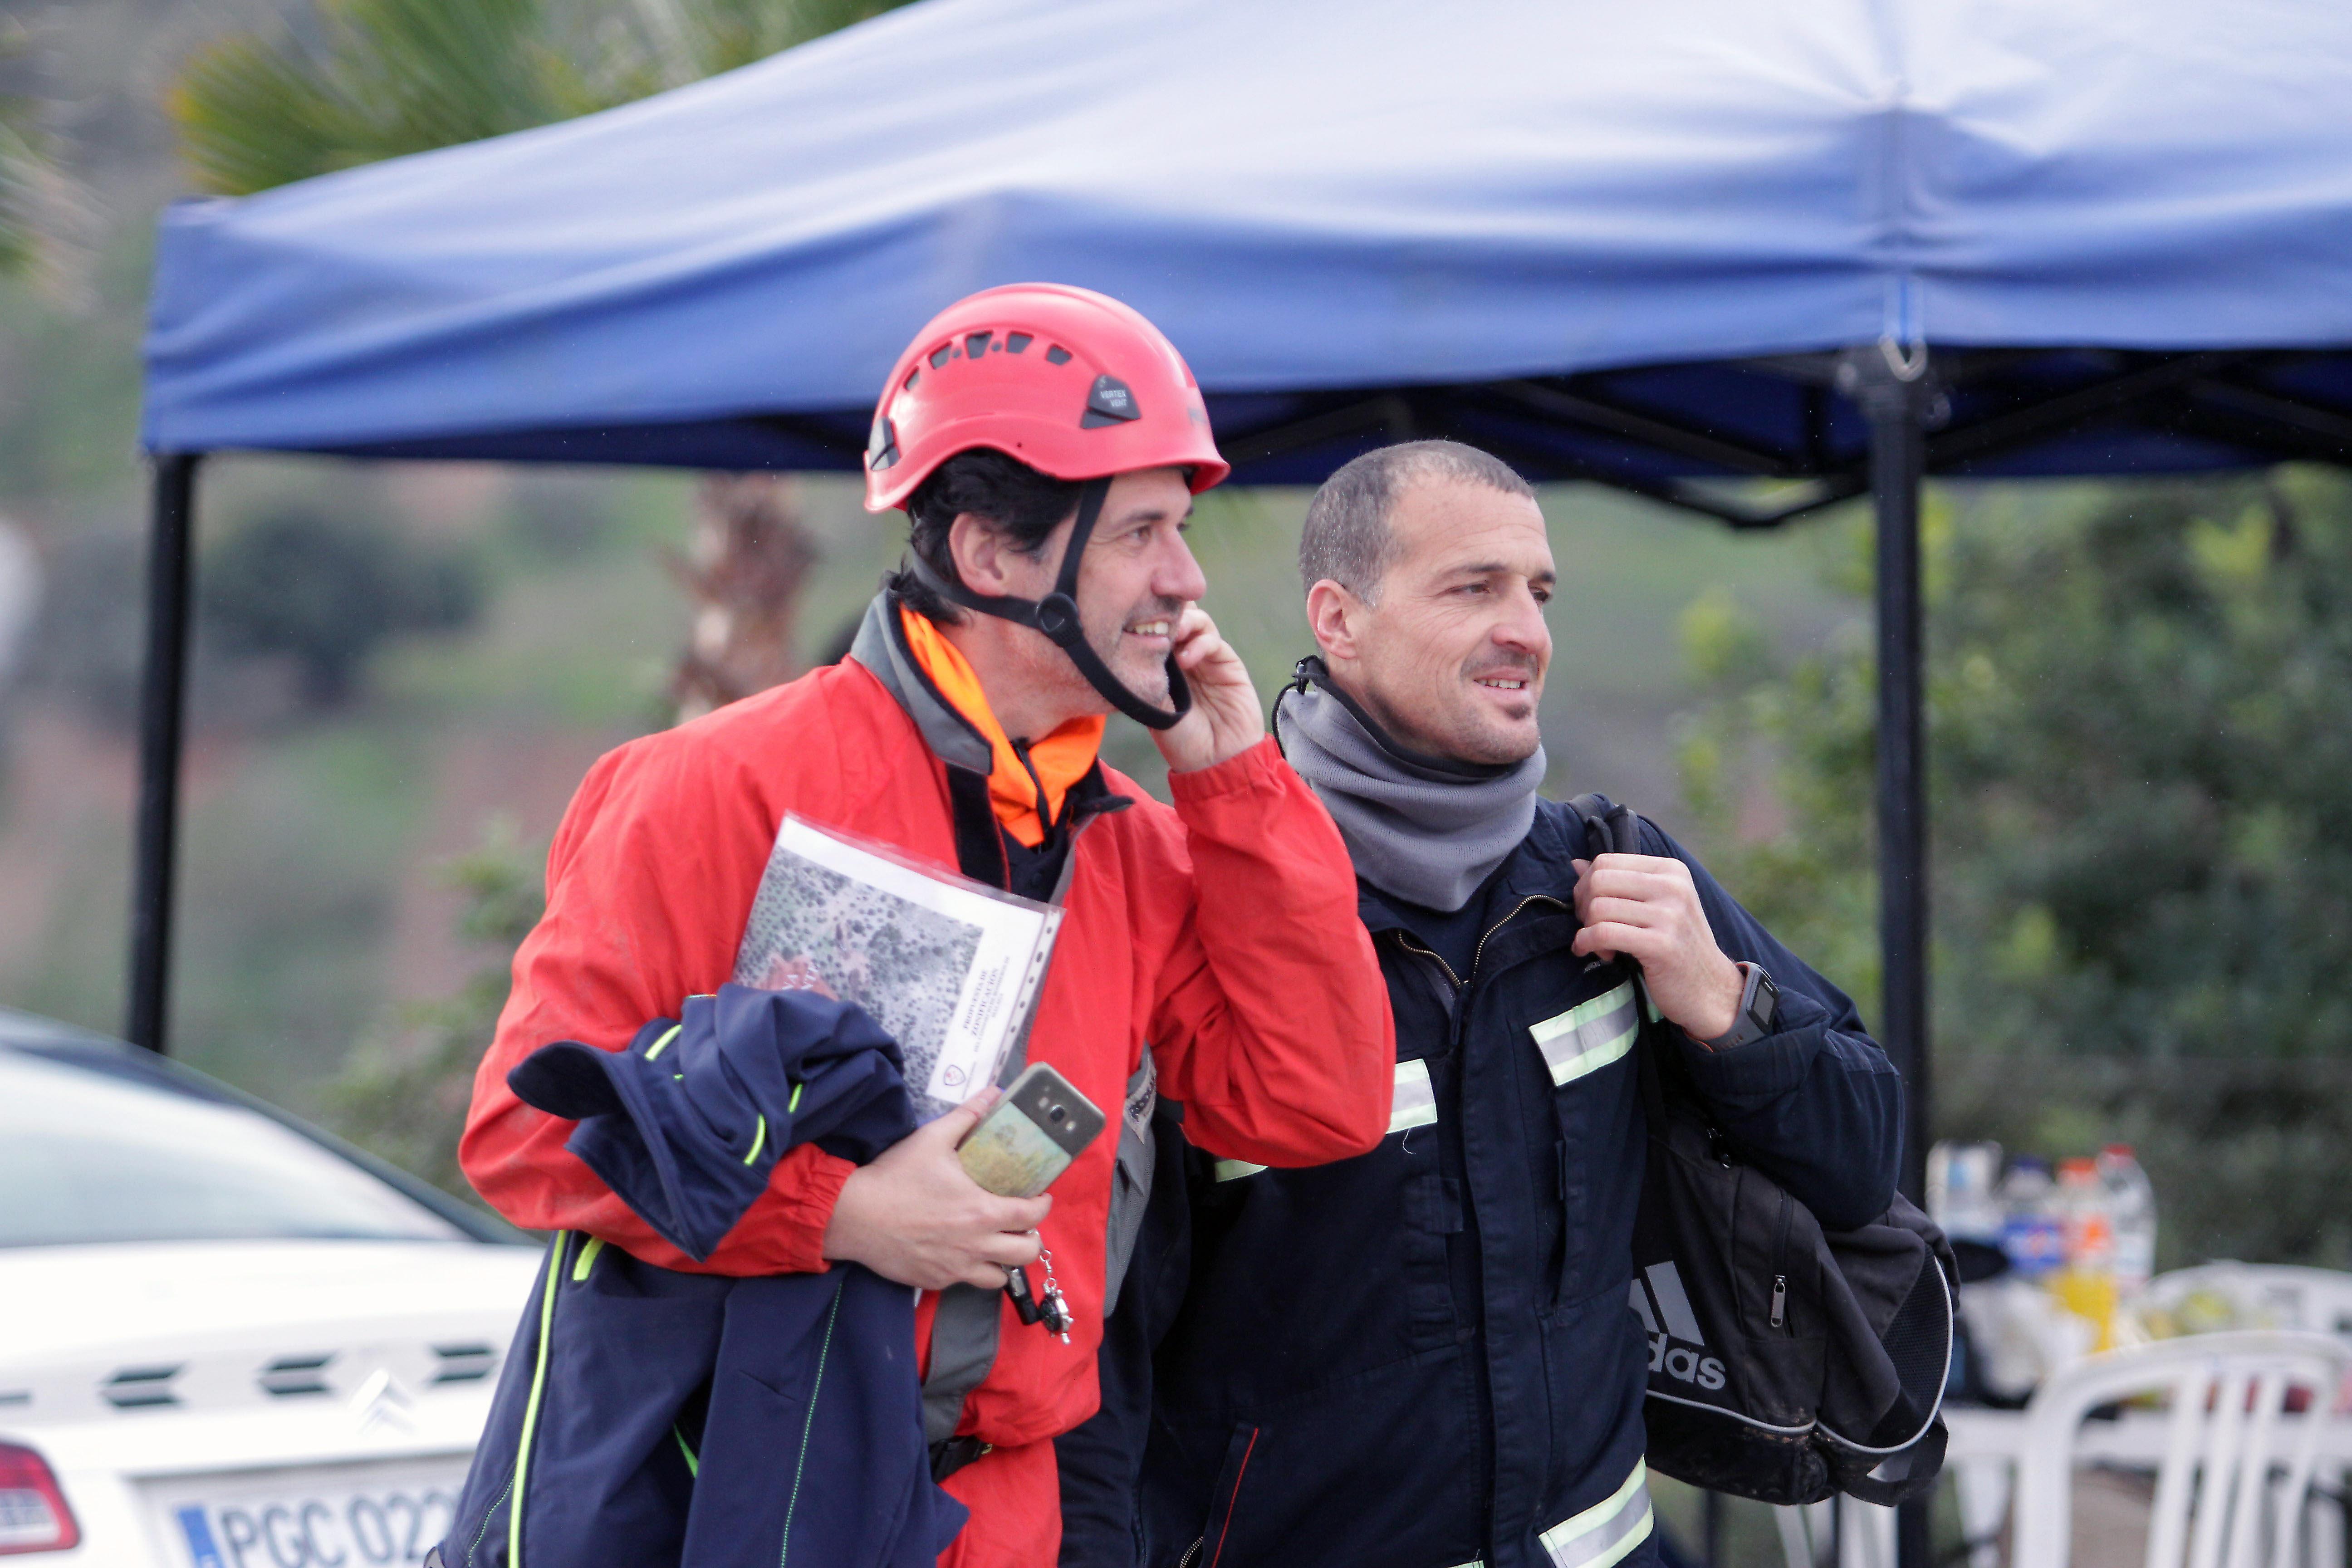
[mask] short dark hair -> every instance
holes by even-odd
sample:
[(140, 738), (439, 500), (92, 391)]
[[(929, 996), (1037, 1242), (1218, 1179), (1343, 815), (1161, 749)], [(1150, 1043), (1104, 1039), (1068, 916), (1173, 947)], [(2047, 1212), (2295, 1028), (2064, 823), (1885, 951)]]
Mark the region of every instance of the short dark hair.
[(1393, 444), (1361, 454), (1334, 472), (1317, 491), (1308, 506), (1299, 544), (1299, 564), (1304, 588), (1327, 578), (1337, 582), (1368, 603), (1372, 601), (1393, 555), (1394, 543), (1390, 521), (1396, 500), (1410, 481), (1428, 477), (1475, 484), (1506, 493), (1533, 498), (1532, 486), (1505, 462), (1475, 447), (1450, 440), (1431, 439)]
[[(948, 537), (956, 517), (967, 511), (983, 519), (1009, 537), (1015, 551), (1034, 556), (1058, 526), (1075, 512), (1083, 485), (1057, 479), (994, 448), (974, 447), (954, 454), (925, 479), (909, 498), (910, 548), (938, 575), (948, 582), (960, 582)], [(885, 585), (918, 614), (942, 624), (957, 624), (962, 613), (927, 586), (911, 570), (902, 567), (885, 577)]]

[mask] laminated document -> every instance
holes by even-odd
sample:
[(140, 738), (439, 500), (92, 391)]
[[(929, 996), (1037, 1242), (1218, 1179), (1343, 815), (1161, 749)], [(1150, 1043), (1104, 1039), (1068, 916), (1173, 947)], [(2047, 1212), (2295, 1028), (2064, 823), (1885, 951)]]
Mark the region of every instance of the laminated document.
[(1063, 913), (1060, 908), (1010, 894), (915, 860), (901, 852), (787, 815), (782, 825), (747, 923), (732, 980), (761, 989), (805, 989), (862, 1006), (900, 1046), (908, 1084), (926, 1121), (946, 1111), (996, 1079), (1027, 1033)]

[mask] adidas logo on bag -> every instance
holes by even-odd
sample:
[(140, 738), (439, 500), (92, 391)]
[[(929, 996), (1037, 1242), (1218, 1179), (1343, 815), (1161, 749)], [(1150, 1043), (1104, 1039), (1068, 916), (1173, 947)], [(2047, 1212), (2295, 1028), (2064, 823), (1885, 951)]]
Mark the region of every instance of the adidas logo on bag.
[(1630, 1283), (1630, 1306), (1641, 1318), (1650, 1340), (1650, 1369), (1706, 1391), (1720, 1391), (1726, 1384), (1726, 1369), (1719, 1359), (1704, 1353), (1706, 1341), (1673, 1260), (1654, 1264)]

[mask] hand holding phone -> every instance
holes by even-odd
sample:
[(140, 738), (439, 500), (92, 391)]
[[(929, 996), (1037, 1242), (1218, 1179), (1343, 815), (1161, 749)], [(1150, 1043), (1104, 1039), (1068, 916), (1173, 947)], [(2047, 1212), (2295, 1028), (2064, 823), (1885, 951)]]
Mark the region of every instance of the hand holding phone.
[(1027, 1198), (1041, 1194), (1104, 1129), (1106, 1115), (1049, 1066), (1039, 1062), (1025, 1068), (958, 1147), (959, 1159), (976, 1184), (999, 1195)]
[(859, 1263), (893, 1281), (935, 1291), (959, 1282), (992, 1289), (1002, 1284), (1006, 1268), (1040, 1260), (1042, 1244), (1035, 1232), (1051, 1210), (1052, 1197), (1013, 1198), (977, 1188), (958, 1157), (957, 1147), (1002, 1097), (993, 1089), (918, 1129), (869, 1163), (854, 1168), (841, 1188), (823, 1243), (825, 1258)]

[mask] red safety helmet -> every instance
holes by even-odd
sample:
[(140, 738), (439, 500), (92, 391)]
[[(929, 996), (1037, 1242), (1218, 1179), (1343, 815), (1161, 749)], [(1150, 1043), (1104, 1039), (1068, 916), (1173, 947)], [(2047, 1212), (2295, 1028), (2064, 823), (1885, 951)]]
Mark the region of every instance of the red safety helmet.
[(1059, 284), (1020, 284), (982, 290), (953, 304), (926, 325), (897, 364), (877, 405), (866, 457), (866, 508), (873, 512), (904, 505), (926, 478), (958, 452), (983, 447), (1002, 451), (1050, 476), (1084, 485), (1052, 591), (1040, 600), (980, 595), (911, 555), (908, 569), (951, 604), (1034, 628), (1060, 647), (1092, 687), (1122, 711), (1154, 729), (1170, 729), (1190, 710), (1191, 692), (1172, 653), (1165, 663), (1171, 706), (1159, 709), (1122, 684), (1086, 640), (1076, 598), (1080, 561), (1115, 475), (1167, 466), (1186, 468), (1194, 494), (1209, 489), (1231, 472), (1215, 447), (1198, 386), (1174, 345), (1137, 310), (1100, 293)]
[(1076, 481), (1166, 466), (1188, 467), (1195, 494), (1223, 480), (1231, 469), (1216, 450), (1198, 386), (1181, 357), (1160, 331), (1135, 310), (1106, 295), (1066, 285), (1030, 282), (985, 289), (949, 306), (921, 330), (894, 368), (877, 404), (866, 457), (866, 509), (876, 512), (900, 506), (940, 465), (961, 450), (994, 447), (1055, 478)]

